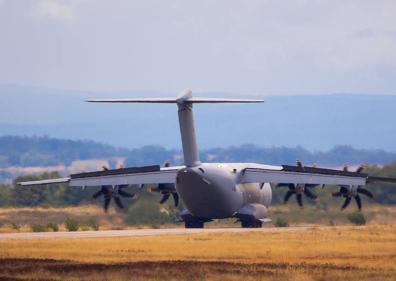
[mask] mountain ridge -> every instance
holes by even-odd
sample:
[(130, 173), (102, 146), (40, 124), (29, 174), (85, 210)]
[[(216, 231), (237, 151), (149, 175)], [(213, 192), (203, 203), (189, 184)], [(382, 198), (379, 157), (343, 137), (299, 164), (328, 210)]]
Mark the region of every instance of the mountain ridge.
[[(396, 122), (396, 96), (377, 95), (332, 94), (320, 96), (303, 95), (295, 96), (264, 96), (266, 103), (258, 105), (198, 105), (194, 106), (198, 144), (203, 149), (218, 147), (238, 146), (248, 143), (266, 147), (277, 146), (295, 147), (302, 146), (312, 151), (319, 150), (328, 150), (337, 145), (348, 144), (360, 149), (384, 149), (388, 151), (396, 151), (396, 131), (393, 126)], [(87, 98), (98, 97), (137, 97), (138, 93), (98, 93), (28, 87), (18, 87), (14, 85), (0, 86), (0, 135), (46, 135), (57, 138), (76, 139), (92, 139), (115, 146), (138, 148), (147, 144), (164, 146), (169, 149), (177, 149), (181, 147), (176, 109), (175, 105), (139, 105), (89, 104), (82, 101)], [(148, 92), (138, 96), (161, 96), (166, 93), (152, 93)], [(197, 93), (197, 95), (213, 96), (214, 93)], [(227, 96), (239, 97), (236, 93)]]

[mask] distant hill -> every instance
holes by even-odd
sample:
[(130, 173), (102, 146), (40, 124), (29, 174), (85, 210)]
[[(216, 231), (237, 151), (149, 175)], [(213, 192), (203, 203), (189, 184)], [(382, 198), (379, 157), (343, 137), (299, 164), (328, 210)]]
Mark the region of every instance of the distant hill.
[[(25, 167), (42, 166), (70, 165), (73, 161), (80, 160), (122, 158), (128, 166), (159, 164), (167, 159), (176, 164), (182, 163), (182, 151), (169, 149), (159, 146), (146, 146), (136, 149), (118, 148), (97, 142), (86, 140), (69, 140), (46, 137), (34, 137), (2, 136), (0, 140), (0, 168), (15, 166)], [(274, 164), (293, 164), (297, 158), (308, 164), (315, 164), (326, 166), (337, 166), (345, 164), (355, 165), (363, 163), (372, 164), (385, 164), (396, 160), (396, 153), (387, 152), (383, 150), (371, 150), (355, 149), (350, 146), (337, 146), (328, 151), (312, 152), (301, 147), (290, 148), (284, 147), (274, 147), (268, 148), (250, 144), (223, 148), (201, 149), (201, 160), (208, 162), (252, 162)], [(109, 165), (114, 166), (115, 162)]]
[[(251, 105), (198, 105), (194, 106), (199, 148), (206, 149), (221, 147), (239, 146), (248, 143), (263, 147), (304, 147), (310, 151), (329, 150), (335, 146), (347, 144), (359, 149), (382, 149), (396, 152), (396, 96), (359, 95), (337, 94), (338, 95), (264, 97), (267, 103)], [(181, 145), (175, 105), (151, 105), (91, 104), (83, 102), (87, 98), (100, 97), (174, 96), (178, 93), (95, 93), (5, 85), (0, 85), (0, 135), (38, 136), (47, 135), (51, 137), (67, 139), (88, 139), (120, 147), (137, 148), (147, 145), (163, 146), (169, 149), (180, 149)], [(218, 96), (229, 97), (231, 94), (213, 93), (193, 93), (197, 96)]]
[(0, 167), (15, 166), (20, 166), (24, 167), (29, 166), (49, 166), (62, 164), (69, 165), (76, 160), (85, 160), (99, 158), (110, 158), (128, 154), (130, 152), (126, 149), (115, 148), (109, 145), (105, 145), (100, 143), (86, 140), (77, 141), (73, 140), (56, 139), (47, 137), (30, 137), (4, 136), (0, 138)]

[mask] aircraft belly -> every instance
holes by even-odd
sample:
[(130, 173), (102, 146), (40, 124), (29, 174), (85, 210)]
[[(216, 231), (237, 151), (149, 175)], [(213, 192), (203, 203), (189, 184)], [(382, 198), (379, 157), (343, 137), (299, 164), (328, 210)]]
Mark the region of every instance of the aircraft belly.
[(206, 170), (206, 174), (201, 173), (195, 169), (186, 168), (180, 171), (177, 176), (177, 180), (176, 189), (182, 199), (188, 210), (193, 216), (210, 219), (217, 218), (225, 218), (230, 217), (243, 205), (243, 195), (235, 189), (235, 184), (231, 177), (221, 174), (220, 177), (217, 173), (215, 176)]

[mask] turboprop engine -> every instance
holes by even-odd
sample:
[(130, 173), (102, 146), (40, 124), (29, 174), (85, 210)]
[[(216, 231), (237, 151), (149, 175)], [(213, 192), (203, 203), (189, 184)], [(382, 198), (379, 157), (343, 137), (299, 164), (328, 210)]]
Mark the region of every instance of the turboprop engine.
[[(374, 200), (374, 195), (368, 190), (362, 187), (358, 186), (340, 186), (340, 187), (339, 191), (332, 194), (333, 197), (342, 197), (346, 198), (340, 210), (344, 210), (350, 203), (352, 199), (353, 198), (354, 198), (357, 205), (359, 212), (362, 208), (362, 203), (361, 198), (359, 194), (362, 194)], [(360, 174), (363, 170), (365, 166), (361, 166), (355, 171)], [(344, 165), (343, 171), (348, 171), (348, 167)]]

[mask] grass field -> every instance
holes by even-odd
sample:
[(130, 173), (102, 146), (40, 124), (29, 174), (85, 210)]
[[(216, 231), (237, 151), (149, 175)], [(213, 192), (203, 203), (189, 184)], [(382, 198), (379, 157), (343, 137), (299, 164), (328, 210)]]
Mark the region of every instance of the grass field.
[(202, 234), (171, 236), (116, 238), (27, 240), (0, 240), (0, 280), (297, 280), (396, 280), (396, 225), (370, 225), (358, 227), (354, 226), (332, 227), (311, 227), (303, 231), (290, 231), (286, 228), (274, 228), (269, 231), (261, 232)]

